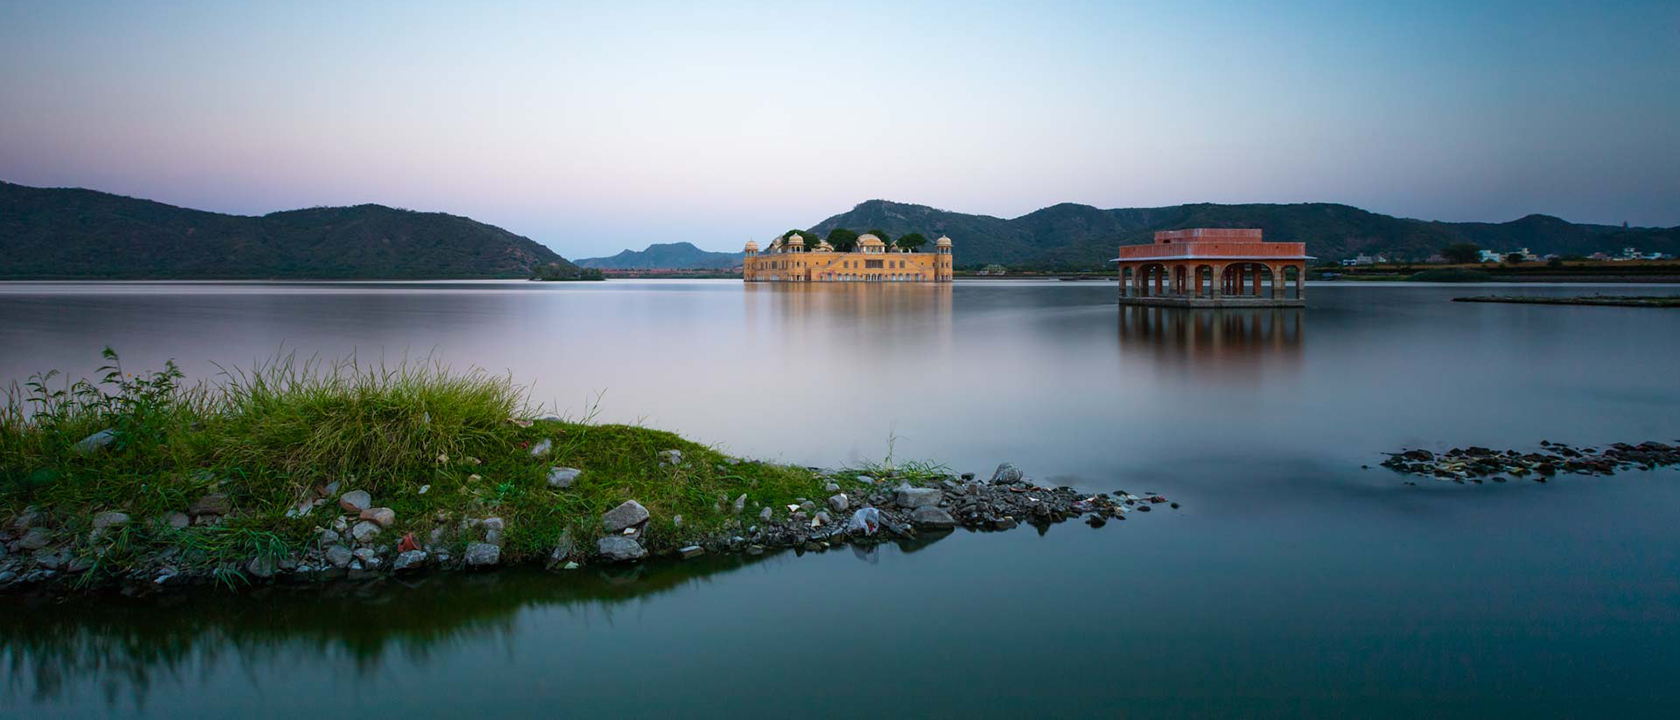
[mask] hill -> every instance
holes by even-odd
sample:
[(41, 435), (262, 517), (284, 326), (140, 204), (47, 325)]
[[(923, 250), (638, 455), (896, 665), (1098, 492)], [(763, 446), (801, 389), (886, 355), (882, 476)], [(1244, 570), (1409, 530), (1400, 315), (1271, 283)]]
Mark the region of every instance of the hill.
[(728, 253), (705, 251), (687, 242), (651, 244), (643, 251), (624, 250), (610, 257), (588, 258), (576, 260), (577, 266), (589, 268), (635, 270), (660, 269), (727, 269), (741, 265), (745, 253)]
[(0, 279), (111, 279), (136, 278), (217, 279), (297, 278), (324, 279), (524, 278), (538, 265), (553, 263), (574, 273), (578, 268), (545, 246), (502, 229), (459, 216), (403, 210), (377, 205), (301, 209), (253, 217), (200, 211), (85, 189), (45, 189), (0, 182)]
[(1503, 250), (1527, 247), (1538, 254), (1589, 255), (1596, 252), (1619, 253), (1622, 247), (1635, 246), (1644, 251), (1680, 252), (1680, 228), (1630, 228), (1572, 223), (1550, 216), (1532, 215), (1506, 223), (1448, 223), (1399, 218), (1338, 204), (1191, 204), (1154, 208), (1104, 209), (1069, 203), (1052, 206), (1012, 219), (960, 213), (883, 200), (871, 200), (826, 219), (808, 230), (822, 237), (837, 226), (860, 232), (876, 227), (894, 236), (917, 231), (931, 238), (943, 234), (953, 237), (959, 267), (973, 267), (992, 263), (1031, 268), (1104, 268), (1118, 245), (1149, 242), (1156, 231), (1193, 227), (1259, 227), (1270, 240), (1306, 241), (1309, 253), (1324, 260), (1338, 260), (1364, 253), (1384, 253), (1393, 257), (1421, 260), (1450, 244), (1469, 242), (1490, 249)]

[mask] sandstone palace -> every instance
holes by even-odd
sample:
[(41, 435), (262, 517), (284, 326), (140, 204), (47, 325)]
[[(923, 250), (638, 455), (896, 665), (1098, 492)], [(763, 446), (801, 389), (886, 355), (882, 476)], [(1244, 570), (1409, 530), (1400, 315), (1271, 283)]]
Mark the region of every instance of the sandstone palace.
[(772, 241), (762, 254), (756, 242), (746, 243), (743, 276), (744, 281), (801, 282), (949, 282), (953, 281), (952, 244), (948, 237), (937, 238), (934, 253), (911, 252), (895, 247), (890, 251), (882, 240), (872, 233), (859, 236), (856, 249), (850, 252), (839, 252), (825, 241), (818, 241), (814, 247), (807, 249), (805, 239), (796, 232)]

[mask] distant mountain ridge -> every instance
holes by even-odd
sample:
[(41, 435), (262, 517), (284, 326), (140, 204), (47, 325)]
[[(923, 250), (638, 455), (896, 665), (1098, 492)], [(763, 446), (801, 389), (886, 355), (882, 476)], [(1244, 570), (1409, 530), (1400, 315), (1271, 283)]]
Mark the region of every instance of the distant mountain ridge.
[(995, 263), (1018, 267), (1069, 268), (1105, 267), (1118, 245), (1149, 242), (1156, 231), (1195, 227), (1255, 227), (1263, 229), (1268, 240), (1306, 241), (1309, 255), (1333, 261), (1365, 253), (1421, 260), (1451, 244), (1469, 242), (1494, 251), (1527, 247), (1537, 254), (1590, 255), (1598, 251), (1617, 255), (1624, 246), (1680, 254), (1680, 228), (1640, 228), (1572, 223), (1552, 216), (1532, 215), (1506, 223), (1420, 221), (1379, 214), (1346, 205), (1324, 203), (1224, 205), (1205, 203), (1152, 208), (1103, 209), (1071, 203), (1058, 204), (1012, 219), (953, 212), (925, 206), (876, 199), (860, 203), (851, 210), (829, 217), (808, 230), (821, 238), (838, 226), (861, 232), (875, 227), (895, 236), (917, 231), (932, 239), (942, 234), (953, 238), (957, 265), (962, 268)]
[(608, 257), (586, 258), (573, 261), (580, 267), (604, 269), (640, 270), (659, 269), (727, 269), (741, 265), (745, 252), (731, 253), (705, 251), (687, 242), (651, 244), (643, 251), (625, 250)]
[(553, 263), (563, 272), (577, 272), (576, 266), (541, 244), (508, 231), (461, 216), (411, 211), (370, 204), (347, 207), (321, 207), (247, 216), (213, 213), (85, 189), (38, 188), (0, 182), (0, 279), (113, 279), (136, 278), (185, 279), (412, 279), (529, 277), (537, 266)]

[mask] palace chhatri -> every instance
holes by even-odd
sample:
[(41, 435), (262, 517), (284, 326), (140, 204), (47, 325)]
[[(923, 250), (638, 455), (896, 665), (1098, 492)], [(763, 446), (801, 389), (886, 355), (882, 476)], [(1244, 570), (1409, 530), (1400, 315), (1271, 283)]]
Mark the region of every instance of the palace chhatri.
[(889, 250), (885, 243), (873, 233), (859, 236), (856, 250), (841, 253), (825, 241), (819, 240), (814, 247), (807, 249), (805, 239), (796, 232), (786, 236), (777, 238), (761, 253), (756, 241), (746, 243), (742, 278), (748, 282), (947, 282), (953, 281), (952, 244), (950, 238), (942, 236), (935, 241), (934, 253), (911, 252), (895, 246)]

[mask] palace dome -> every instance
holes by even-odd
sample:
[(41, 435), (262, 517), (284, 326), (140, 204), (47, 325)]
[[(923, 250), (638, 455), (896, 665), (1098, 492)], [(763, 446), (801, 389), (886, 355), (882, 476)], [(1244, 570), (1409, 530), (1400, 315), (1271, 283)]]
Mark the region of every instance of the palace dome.
[(884, 246), (885, 244), (880, 238), (872, 234), (866, 233), (858, 238), (858, 244), (861, 246)]
[(803, 245), (804, 243), (803, 239), (798, 233), (792, 233), (787, 236), (787, 242), (790, 244)]
[(750, 252), (757, 252), (759, 248), (758, 244), (754, 241), (748, 240), (745, 246), (745, 251)]
[(946, 236), (941, 236), (936, 240), (935, 245), (939, 247), (951, 246), (952, 242), (950, 238)]

